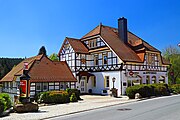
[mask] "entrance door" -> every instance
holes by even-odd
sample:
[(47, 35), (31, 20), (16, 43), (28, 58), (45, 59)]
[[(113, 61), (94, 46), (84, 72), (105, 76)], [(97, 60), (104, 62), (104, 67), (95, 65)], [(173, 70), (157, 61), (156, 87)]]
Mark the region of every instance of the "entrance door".
[(86, 78), (87, 77), (83, 76), (80, 81), (80, 89), (81, 93), (86, 93)]

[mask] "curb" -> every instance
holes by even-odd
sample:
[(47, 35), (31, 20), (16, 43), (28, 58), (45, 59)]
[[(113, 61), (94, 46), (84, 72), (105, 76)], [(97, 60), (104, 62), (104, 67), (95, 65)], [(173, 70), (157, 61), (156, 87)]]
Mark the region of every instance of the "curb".
[(3, 117), (8, 116), (13, 109), (11, 108), (7, 110), (0, 114), (0, 118)]
[(134, 100), (132, 100), (127, 102), (114, 104), (113, 105), (109, 105), (95, 108), (83, 110), (78, 111), (74, 112), (72, 112), (60, 115), (57, 115), (49, 117), (38, 119), (40, 120), (44, 120), (52, 118), (64, 116), (78, 113), (89, 111), (95, 110), (108, 107), (112, 107), (113, 106), (126, 104), (131, 103), (138, 102), (138, 99)]
[[(138, 102), (146, 100), (150, 100), (156, 98), (163, 98), (161, 97), (153, 97), (155, 96), (148, 98), (134, 99), (131, 100), (131, 99), (128, 101), (123, 103), (119, 103), (111, 105), (104, 106), (90, 109), (82, 110), (74, 112), (67, 113), (65, 114), (57, 115), (49, 117), (42, 118), (39, 120), (44, 120), (52, 118), (59, 117), (63, 116), (70, 115), (83, 112), (95, 110), (103, 108), (110, 107), (118, 105), (122, 105), (125, 104)], [(170, 97), (175, 96), (173, 95), (168, 96)], [(163, 96), (166, 97), (167, 97), (167, 96)]]

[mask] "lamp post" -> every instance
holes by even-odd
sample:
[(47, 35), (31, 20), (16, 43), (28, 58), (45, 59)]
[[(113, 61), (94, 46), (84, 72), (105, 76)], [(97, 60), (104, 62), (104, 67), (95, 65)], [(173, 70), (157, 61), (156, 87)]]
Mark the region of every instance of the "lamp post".
[(114, 83), (116, 79), (114, 76), (112, 79), (113, 85), (113, 90), (114, 88)]

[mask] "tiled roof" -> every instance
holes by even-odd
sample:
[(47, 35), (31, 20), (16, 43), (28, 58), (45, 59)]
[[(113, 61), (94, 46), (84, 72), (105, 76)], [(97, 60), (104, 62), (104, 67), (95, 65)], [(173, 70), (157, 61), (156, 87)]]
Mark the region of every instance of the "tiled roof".
[(62, 61), (58, 62), (54, 62), (47, 58), (48, 57), (44, 57), (40, 60), (42, 61), (35, 61), (35, 62), (29, 72), (31, 82), (54, 82), (56, 81), (61, 82), (59, 81), (64, 82), (76, 82), (76, 80), (68, 66), (67, 63)]
[(95, 28), (89, 32), (80, 39), (82, 39), (92, 36), (100, 34), (101, 30), (101, 26), (103, 26), (101, 24), (99, 25)]
[(23, 72), (24, 62), (28, 62), (28, 67), (29, 69), (35, 60), (40, 60), (41, 59), (43, 55), (39, 55), (34, 57), (28, 58), (24, 60), (16, 66), (14, 68), (13, 67), (11, 71), (4, 76), (1, 80), (2, 81), (13, 81), (13, 78), (16, 76), (20, 76)]
[(103, 38), (108, 44), (114, 51), (123, 61), (134, 62), (143, 62), (145, 53), (146, 50), (156, 52), (161, 52), (146, 42), (142, 39), (131, 32), (128, 31), (128, 45), (124, 44), (120, 38), (118, 36), (118, 30), (117, 28), (113, 28), (108, 26), (105, 26), (100, 24), (94, 29), (81, 38), (81, 40), (88, 38), (86, 37), (91, 37), (97, 35), (101, 35)]
[(63, 48), (65, 42), (68, 41), (71, 46), (72, 46), (73, 50), (77, 53), (81, 53), (88, 54), (89, 53), (88, 48), (87, 49), (85, 45), (83, 45), (83, 43), (78, 39), (66, 37), (62, 46), (60, 50), (58, 55), (60, 55), (61, 52)]
[(19, 64), (8, 73), (1, 81), (1, 82), (6, 81), (13, 81), (13, 78), (18, 75), (19, 77), (22, 74), (23, 70), (24, 62), (28, 62), (29, 72), (28, 72), (31, 78), (30, 79), (31, 82), (47, 82), (64, 81), (68, 82), (72, 81), (76, 82), (76, 80), (70, 70), (66, 62), (61, 62), (63, 61), (58, 62), (54, 62), (50, 60), (50, 59), (45, 56), (41, 55), (37, 56), (34, 57), (30, 58), (29, 58), (25, 60)]
[(119, 37), (116, 29), (106, 26), (102, 26), (101, 29), (101, 34), (100, 34), (105, 41), (113, 50), (123, 61), (134, 62), (142, 62), (141, 60), (135, 52), (121, 40), (120, 39)]
[(146, 42), (142, 39), (131, 32), (128, 32), (128, 42), (132, 47), (133, 50), (137, 51), (146, 50), (156, 52), (161, 52)]

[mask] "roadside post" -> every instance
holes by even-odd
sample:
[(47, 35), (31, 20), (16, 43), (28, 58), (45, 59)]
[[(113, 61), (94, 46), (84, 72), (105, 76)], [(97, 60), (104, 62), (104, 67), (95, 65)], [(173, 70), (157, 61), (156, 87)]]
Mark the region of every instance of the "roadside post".
[(26, 62), (24, 62), (23, 74), (20, 76), (20, 102), (25, 103), (29, 103), (30, 101), (30, 76), (28, 74), (28, 63)]

